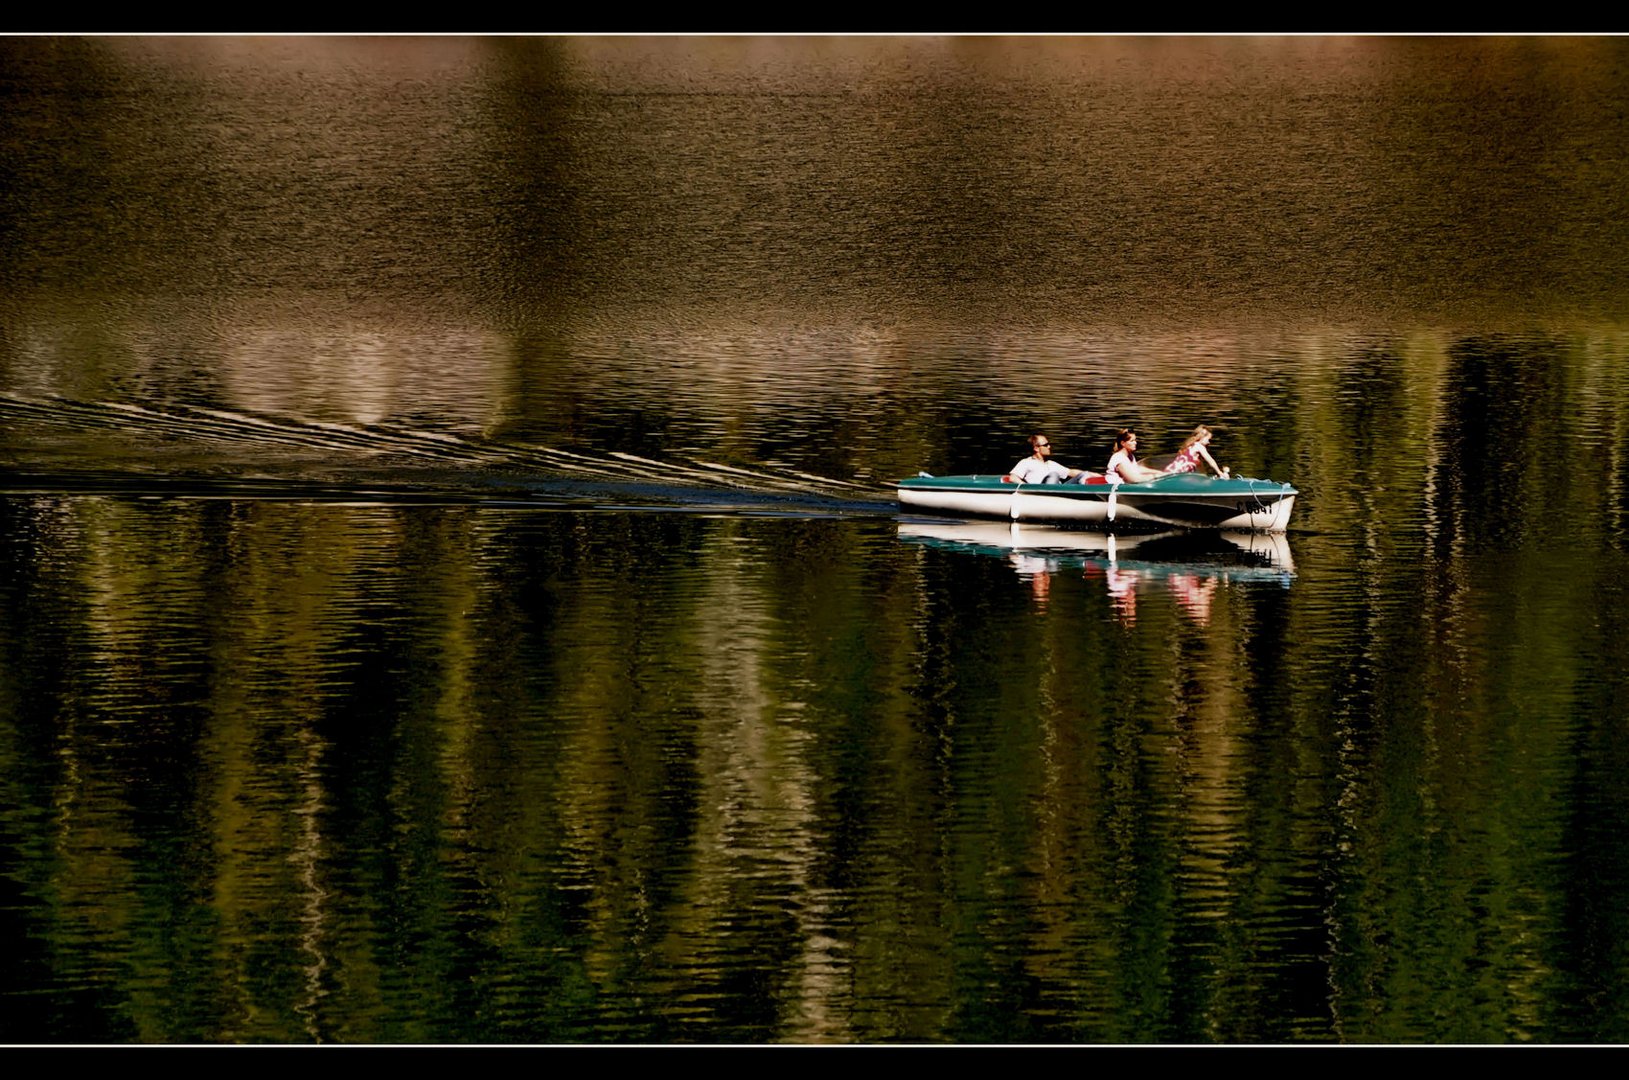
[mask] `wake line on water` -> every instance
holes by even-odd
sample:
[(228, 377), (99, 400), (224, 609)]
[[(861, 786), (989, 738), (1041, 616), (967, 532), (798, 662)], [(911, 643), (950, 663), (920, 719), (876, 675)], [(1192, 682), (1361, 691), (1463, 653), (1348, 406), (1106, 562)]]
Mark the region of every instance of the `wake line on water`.
[(210, 500), (305, 503), (356, 506), (460, 506), (510, 510), (599, 511), (629, 513), (661, 513), (812, 518), (894, 517), (898, 509), (894, 503), (851, 499), (616, 483), (540, 482), (522, 488), (479, 490), (421, 486), (393, 487), (365, 481), (350, 485), (263, 477), (224, 479), (204, 477), (163, 477), (102, 471), (46, 474), (14, 473), (0, 476), (0, 495), (44, 494), (70, 497), (95, 496), (147, 500)]
[[(836, 516), (892, 514), (896, 508), (886, 489), (780, 468), (753, 469), (700, 460), (656, 459), (618, 451), (594, 453), (499, 441), (475, 441), (452, 434), (379, 424), (346, 424), (166, 403), (163, 408), (120, 402), (94, 402), (0, 393), (0, 416), (11, 435), (0, 442), (13, 460), (25, 459), (29, 444), (15, 434), (25, 424), (160, 442), (166, 450), (185, 448), (190, 466), (159, 473), (143, 458), (144, 468), (109, 468), (105, 449), (85, 453), (87, 467), (59, 467), (60, 447), (47, 468), (14, 468), (0, 480), (5, 490), (161, 498), (233, 498), (365, 503), (431, 503), (567, 509), (672, 510), (688, 512)], [(310, 462), (266, 461), (251, 454), (207, 459), (200, 470), (195, 449), (209, 446), (314, 451), (323, 456), (313, 476)]]

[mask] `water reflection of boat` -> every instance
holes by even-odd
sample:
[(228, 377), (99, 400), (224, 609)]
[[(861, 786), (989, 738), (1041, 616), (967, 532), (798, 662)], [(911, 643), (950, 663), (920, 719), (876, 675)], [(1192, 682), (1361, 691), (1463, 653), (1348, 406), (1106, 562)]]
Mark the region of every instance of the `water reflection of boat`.
[(902, 542), (940, 549), (1009, 558), (1021, 573), (1079, 568), (1136, 572), (1161, 577), (1183, 575), (1235, 580), (1277, 581), (1287, 586), (1294, 576), (1294, 564), (1285, 534), (1242, 531), (1176, 531), (1125, 535), (1050, 527), (1046, 525), (901, 521), (897, 531)]
[(1242, 477), (1221, 478), (1184, 472), (1146, 483), (1110, 485), (1104, 483), (1006, 484), (996, 475), (931, 477), (923, 474), (898, 482), (900, 506), (962, 516), (1076, 524), (1091, 527), (1142, 528), (1195, 528), (1279, 532), (1286, 530), (1298, 491), (1286, 483)]
[(1281, 533), (1186, 531), (1118, 536), (1113, 533), (1085, 532), (1031, 524), (901, 522), (898, 527), (901, 542), (949, 551), (1005, 558), (1031, 591), (1037, 603), (1044, 605), (1050, 596), (1052, 577), (1063, 571), (1080, 570), (1087, 579), (1101, 580), (1119, 622), (1129, 626), (1136, 622), (1138, 589), (1163, 582), (1186, 616), (1202, 627), (1209, 624), (1212, 601), (1219, 587), (1233, 583), (1266, 582), (1288, 587), (1295, 574), (1287, 538)]

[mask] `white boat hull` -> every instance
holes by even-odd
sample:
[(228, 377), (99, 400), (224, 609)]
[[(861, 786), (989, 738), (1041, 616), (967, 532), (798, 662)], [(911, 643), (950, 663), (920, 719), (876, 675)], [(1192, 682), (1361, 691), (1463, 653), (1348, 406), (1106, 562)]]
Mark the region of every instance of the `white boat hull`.
[(981, 478), (948, 477), (936, 484), (933, 477), (901, 482), (898, 493), (902, 508), (959, 516), (1073, 524), (1094, 528), (1184, 527), (1245, 531), (1281, 532), (1287, 530), (1297, 494), (1294, 488), (1270, 481), (1242, 479), (1209, 481), (1204, 478), (1184, 478), (1111, 488), (1107, 485), (1011, 485)]

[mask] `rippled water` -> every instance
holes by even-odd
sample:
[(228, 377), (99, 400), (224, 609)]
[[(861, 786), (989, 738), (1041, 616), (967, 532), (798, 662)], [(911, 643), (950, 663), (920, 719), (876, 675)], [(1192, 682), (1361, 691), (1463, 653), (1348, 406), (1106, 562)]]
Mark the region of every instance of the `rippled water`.
[[(1629, 581), (1628, 49), (1615, 38), (839, 38), (10, 38), (0, 49), (0, 897), (0, 1037), (7, 1041), (679, 1042), (1620, 1042), (1629, 1028), (1625, 581)], [(1290, 481), (1302, 491), (1288, 535), (1084, 535), (899, 516), (890, 480), (1007, 468), (1039, 427), (1068, 466), (1102, 467), (1114, 429), (1136, 424), (1147, 453), (1167, 452), (1200, 421), (1235, 472)]]

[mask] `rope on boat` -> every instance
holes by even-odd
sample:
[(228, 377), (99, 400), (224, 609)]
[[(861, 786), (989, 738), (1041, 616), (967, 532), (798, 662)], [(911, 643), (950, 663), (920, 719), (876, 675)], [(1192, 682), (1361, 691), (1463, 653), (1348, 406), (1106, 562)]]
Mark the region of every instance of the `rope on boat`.
[(1255, 486), (1257, 482), (1255, 478), (1246, 478), (1250, 493), (1255, 502), (1258, 509), (1263, 512), (1267, 512), (1267, 507), (1258, 494)]
[[(1249, 486), (1249, 491), (1257, 506), (1261, 512), (1271, 514), (1276, 518), (1276, 511), (1270, 510), (1269, 506), (1262, 500), (1256, 490), (1257, 478), (1243, 478)], [(1282, 490), (1290, 485), (1282, 484), (1280, 488), (1280, 498), (1282, 499)], [(1268, 527), (1272, 525), (1272, 518), (1269, 518)]]

